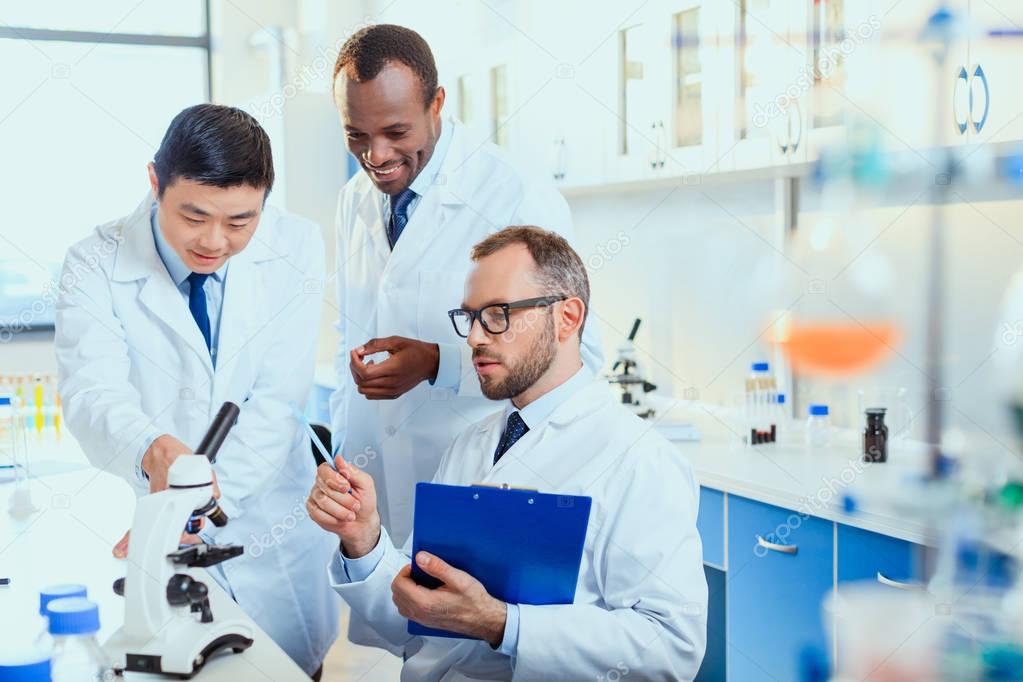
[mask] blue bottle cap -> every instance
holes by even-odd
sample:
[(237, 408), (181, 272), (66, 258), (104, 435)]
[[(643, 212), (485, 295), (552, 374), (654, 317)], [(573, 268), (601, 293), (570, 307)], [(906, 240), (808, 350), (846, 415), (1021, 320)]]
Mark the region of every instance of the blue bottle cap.
[(98, 606), (94, 602), (78, 597), (55, 600), (48, 604), (49, 624), (49, 632), (53, 635), (71, 635), (92, 633), (99, 630)]
[(87, 589), (84, 585), (74, 584), (62, 584), (49, 586), (41, 590), (39, 599), (40, 603), (39, 610), (40, 615), (47, 615), (47, 606), (49, 602), (57, 599), (77, 597), (83, 598), (87, 597)]
[(829, 416), (829, 409), (827, 405), (823, 404), (811, 404), (809, 407), (809, 414), (812, 416)]
[(756, 362), (752, 364), (752, 371), (769, 371), (769, 364), (766, 362)]
[(785, 404), (786, 401), (786, 397), (784, 393), (779, 393), (777, 396), (776, 402), (779, 404)]
[(0, 406), (9, 406), (12, 402), (10, 396), (4, 395), (0, 395)]
[(51, 678), (51, 660), (48, 652), (38, 649), (27, 653), (23, 652), (9, 655), (0, 655), (0, 680), (7, 682), (49, 682)]

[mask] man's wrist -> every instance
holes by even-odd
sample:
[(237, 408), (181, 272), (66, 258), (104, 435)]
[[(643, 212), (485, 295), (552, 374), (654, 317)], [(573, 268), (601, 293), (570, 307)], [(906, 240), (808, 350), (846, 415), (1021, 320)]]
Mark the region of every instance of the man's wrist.
[(493, 598), (491, 602), (485, 610), (481, 619), (482, 631), (482, 638), (490, 644), (496, 650), (502, 643), (506, 626), (507, 616), (507, 604), (503, 601)]
[(347, 543), (344, 538), (340, 538), (340, 548), (343, 556), (349, 559), (359, 559), (371, 553), (379, 543), (381, 535), (379, 522), (377, 523), (375, 532), (369, 535), (370, 541)]
[(438, 343), (428, 343), (427, 346), (430, 358), (430, 368), (427, 373), (426, 379), (431, 383), (436, 381), (439, 372), (440, 356), (440, 349)]

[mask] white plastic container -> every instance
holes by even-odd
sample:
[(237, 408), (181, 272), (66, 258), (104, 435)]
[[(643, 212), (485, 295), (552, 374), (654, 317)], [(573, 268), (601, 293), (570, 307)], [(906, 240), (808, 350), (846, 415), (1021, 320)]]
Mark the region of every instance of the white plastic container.
[(828, 406), (823, 404), (811, 404), (808, 408), (808, 420), (806, 426), (806, 443), (811, 450), (820, 450), (824, 449), (829, 445), (831, 428), (830, 423)]
[(53, 600), (47, 606), (49, 617), (49, 632), (54, 641), (52, 657), (52, 682), (94, 682), (105, 679), (110, 669), (107, 659), (97, 640), (99, 625), (98, 607), (95, 603), (80, 597)]

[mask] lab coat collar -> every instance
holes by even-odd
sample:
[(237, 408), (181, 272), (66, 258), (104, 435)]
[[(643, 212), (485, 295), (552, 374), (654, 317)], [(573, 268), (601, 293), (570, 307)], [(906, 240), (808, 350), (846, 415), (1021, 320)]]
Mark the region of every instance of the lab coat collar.
[[(159, 254), (152, 227), (151, 218), (156, 202), (151, 193), (147, 194), (137, 208), (125, 218), (99, 228), (106, 236), (123, 242), (117, 253), (112, 276), (114, 281), (127, 282), (149, 277), (160, 272), (168, 270)], [(289, 257), (292, 243), (273, 226), (279, 219), (280, 213), (273, 207), (265, 206), (255, 233), (245, 249), (231, 258), (229, 262), (246, 261), (254, 263)], [(225, 264), (218, 272), (224, 277)]]
[(132, 213), (124, 219), (110, 223), (100, 228), (100, 232), (105, 236), (122, 242), (118, 249), (113, 268), (112, 279), (119, 282), (129, 282), (148, 277), (161, 269), (166, 270), (157, 252), (152, 231), (150, 227), (150, 214), (155, 202), (151, 194), (147, 193), (146, 197)]
[[(442, 131), (434, 154), (427, 166), (410, 186), (424, 201), (433, 197), (434, 190), (442, 205), (464, 205), (480, 182), (485, 182), (489, 178), (476, 178), (466, 171), (467, 161), (480, 150), (482, 144), (470, 149), (467, 129), (453, 117), (445, 117), (442, 122)], [(368, 224), (378, 218), (381, 202), (381, 193), (372, 182), (365, 170), (359, 167), (356, 183), (357, 191), (361, 196), (357, 209)], [(439, 168), (433, 169), (430, 165), (439, 160)], [(424, 180), (432, 175), (431, 182)]]
[(447, 156), (453, 134), (453, 122), (448, 118), (443, 118), (441, 122), (441, 132), (437, 140), (432, 154), (426, 165), (413, 181), (409, 188), (421, 198), (437, 180)]
[(521, 418), (529, 429), (535, 429), (541, 424), (563, 403), (573, 395), (593, 381), (593, 374), (582, 364), (579, 369), (570, 377), (559, 385), (534, 400), (523, 408), (518, 410), (509, 399), (504, 414), (505, 423), (512, 412), (519, 412)]
[[(264, 208), (258, 227), (246, 249), (231, 258), (231, 286), (226, 287), (222, 306), (218, 365), (215, 372), (205, 341), (158, 252), (150, 218), (155, 202), (150, 193), (129, 217), (100, 228), (107, 236), (122, 242), (117, 252), (112, 279), (121, 283), (145, 279), (139, 293), (139, 299), (154, 315), (165, 322), (206, 364), (211, 376), (229, 373), (250, 336), (251, 315), (257, 299), (254, 289), (259, 283), (254, 264), (280, 258), (287, 258), (290, 252), (289, 236), (279, 229), (280, 212), (271, 207)], [(214, 382), (214, 392), (220, 387)]]
[(496, 464), (491, 464), (493, 451), (496, 447), (504, 425), (503, 413), (498, 413), (489, 419), (482, 431), (482, 441), (485, 445), (480, 460), (483, 483), (506, 482), (511, 472), (526, 470), (543, 488), (550, 491), (557, 490), (578, 473), (580, 461), (576, 453), (565, 453), (564, 457), (552, 458), (544, 444), (565, 428), (578, 427), (578, 423), (593, 413), (611, 405), (613, 401), (613, 395), (606, 380), (592, 380), (566, 397), (554, 410), (547, 419), (528, 431)]
[[(563, 384), (559, 388), (578, 381), (573, 390), (567, 393), (562, 402), (551, 411), (546, 421), (547, 424), (559, 428), (567, 426), (584, 416), (601, 408), (613, 399), (613, 395), (606, 380), (594, 377), (584, 366), (573, 378)], [(509, 409), (490, 416), (485, 423), (481, 425), (481, 431), (488, 433), (495, 430), (499, 433), (504, 429)], [(529, 427), (532, 432), (537, 425), (541, 427), (542, 423)]]
[(465, 205), (469, 197), (474, 196), (476, 187), (482, 182), (490, 181), (489, 178), (474, 177), (466, 171), (467, 162), (473, 154), (478, 153), (482, 144), (470, 149), (468, 133), (463, 124), (450, 116), (444, 122), (451, 132), (450, 144), (445, 154), (443, 162), (435, 180), (435, 185), (442, 188), (440, 195), (440, 203), (444, 205)]

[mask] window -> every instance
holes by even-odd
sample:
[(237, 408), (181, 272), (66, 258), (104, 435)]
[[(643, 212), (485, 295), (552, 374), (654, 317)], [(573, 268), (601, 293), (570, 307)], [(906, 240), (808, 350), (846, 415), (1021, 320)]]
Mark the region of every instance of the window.
[(131, 212), (149, 191), (146, 170), (172, 117), (186, 106), (209, 100), (209, 58), (208, 7), (204, 0), (185, 0), (171, 4), (117, 0), (98, 4), (60, 0), (43, 3), (10, 3), (0, 24), (0, 89), (4, 94), (0, 109), (0, 336), (2, 342), (18, 331), (52, 328), (56, 287), (66, 248), (88, 235), (95, 226)]

